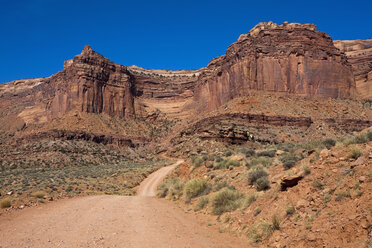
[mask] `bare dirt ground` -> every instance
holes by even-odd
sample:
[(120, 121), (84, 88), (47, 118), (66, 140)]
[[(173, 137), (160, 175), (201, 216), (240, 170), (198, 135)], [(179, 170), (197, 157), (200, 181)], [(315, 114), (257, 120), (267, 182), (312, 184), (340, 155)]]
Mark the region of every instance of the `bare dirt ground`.
[(220, 233), (213, 227), (208, 227), (208, 223), (196, 217), (192, 214), (187, 214), (168, 201), (154, 198), (156, 187), (166, 174), (182, 161), (178, 161), (177, 163), (159, 170), (151, 175), (140, 185), (137, 196), (100, 195), (62, 200), (36, 207), (10, 213), (0, 217), (0, 248), (29, 247), (134, 247), (248, 247), (244, 241), (224, 233)]

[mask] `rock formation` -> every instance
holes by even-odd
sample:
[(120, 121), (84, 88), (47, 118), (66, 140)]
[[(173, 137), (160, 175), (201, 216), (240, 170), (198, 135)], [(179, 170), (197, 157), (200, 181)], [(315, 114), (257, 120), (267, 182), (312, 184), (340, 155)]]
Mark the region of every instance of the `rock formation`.
[(352, 97), (355, 89), (355, 84), (351, 67), (347, 61), (346, 56), (335, 47), (329, 35), (316, 30), (316, 25), (307, 24), (285, 23), (280, 25), (270, 22), (257, 24), (248, 34), (241, 35), (238, 40), (227, 49), (226, 54), (212, 60), (204, 71), (199, 77), (195, 92), (196, 103), (208, 109), (213, 109), (238, 96), (248, 95), (251, 89), (273, 91), (305, 96), (344, 98)]
[[(56, 120), (62, 120), (64, 128), (74, 125), (80, 130), (87, 131), (87, 125), (83, 125), (73, 116), (79, 112), (86, 113), (100, 113), (120, 119), (145, 121), (146, 125), (160, 120), (164, 117), (184, 125), (207, 118), (198, 128), (189, 130), (197, 133), (201, 133), (200, 137), (207, 139), (214, 138), (236, 142), (245, 142), (251, 139), (252, 126), (268, 126), (280, 129), (291, 127), (301, 130), (308, 127), (308, 123), (301, 125), (302, 120), (311, 120), (312, 114), (294, 117), (289, 113), (268, 115), (246, 111), (243, 118), (251, 121), (248, 126), (235, 116), (228, 116), (223, 120), (209, 119), (203, 113), (213, 110), (218, 111), (218, 107), (237, 97), (251, 97), (254, 91), (262, 92), (266, 91), (286, 95), (327, 98), (345, 98), (354, 97), (355, 83), (352, 68), (343, 52), (347, 53), (355, 71), (357, 81), (369, 82), (371, 72), (370, 53), (364, 53), (372, 49), (368, 41), (348, 42), (334, 42), (341, 51), (335, 47), (329, 35), (316, 30), (316, 26), (311, 24), (285, 23), (281, 25), (270, 22), (257, 24), (249, 33), (241, 35), (238, 40), (228, 48), (225, 55), (213, 59), (207, 67), (196, 70), (152, 70), (134, 66), (127, 67), (115, 63), (92, 50), (89, 46), (84, 47), (82, 53), (65, 62), (63, 70), (47, 78), (19, 80), (0, 85), (0, 126), (6, 126), (7, 131), (17, 132), (28, 128), (32, 125), (37, 129), (47, 123), (54, 123), (45, 128), (63, 128)], [(334, 120), (326, 113), (320, 121), (335, 129), (353, 131), (348, 123), (352, 123), (360, 129), (366, 125), (364, 116), (354, 121), (341, 115)], [(129, 134), (123, 129), (130, 128), (113, 125), (102, 131), (113, 130), (113, 134)], [(266, 137), (258, 138), (264, 142), (273, 142), (274, 133), (268, 133)], [(100, 120), (91, 118), (90, 132), (96, 132), (94, 122)], [(296, 112), (305, 113), (300, 108)], [(217, 120), (223, 123), (214, 125)], [(148, 135), (143, 132), (138, 136)], [(183, 129), (176, 128), (178, 132)], [(364, 92), (370, 92), (369, 88)]]
[(95, 113), (105, 113), (113, 116), (130, 118), (135, 116), (134, 107), (134, 82), (133, 77), (128, 71), (126, 67), (114, 63), (94, 51), (87, 45), (83, 50), (81, 54), (76, 56), (72, 61), (65, 62), (64, 70), (51, 77), (50, 82), (54, 87), (55, 92), (52, 101), (48, 107), (51, 112), (52, 118), (61, 116), (69, 110), (76, 109), (84, 112)]
[(334, 41), (334, 45), (347, 55), (348, 60), (352, 66), (355, 78), (358, 95), (366, 99), (372, 99), (372, 38), (367, 40), (354, 40)]

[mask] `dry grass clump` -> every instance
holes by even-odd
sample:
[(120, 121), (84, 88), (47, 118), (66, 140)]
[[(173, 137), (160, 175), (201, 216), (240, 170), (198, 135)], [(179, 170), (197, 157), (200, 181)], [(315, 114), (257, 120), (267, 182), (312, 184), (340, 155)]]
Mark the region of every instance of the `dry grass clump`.
[(224, 169), (232, 167), (238, 167), (242, 164), (238, 161), (227, 159), (223, 160), (215, 163), (216, 164), (212, 167), (215, 169)]
[(255, 186), (258, 191), (266, 190), (266, 189), (270, 188), (270, 183), (268, 179), (268, 175), (267, 171), (263, 167), (259, 165), (250, 169), (248, 173), (248, 183)]
[(186, 200), (187, 201), (188, 201), (192, 198), (202, 194), (205, 190), (206, 191), (208, 185), (206, 180), (198, 178), (194, 178), (196, 179), (192, 179), (184, 184), (184, 193)]
[(32, 192), (31, 196), (41, 199), (42, 197), (43, 199), (46, 194), (44, 191), (38, 191), (33, 193)]
[(352, 146), (349, 151), (348, 158), (356, 159), (360, 157), (363, 154), (361, 150), (358, 146)]
[(324, 139), (323, 143), (327, 149), (331, 149), (332, 147), (336, 145), (336, 141), (333, 139), (329, 138), (325, 140)]
[(296, 164), (299, 159), (297, 156), (291, 153), (287, 154), (281, 157), (280, 160), (283, 164), (284, 169), (287, 170), (291, 168), (295, 165), (296, 165)]
[(226, 188), (224, 188), (217, 192), (216, 192), (212, 199), (211, 205), (212, 207), (212, 214), (219, 215), (225, 212), (229, 212), (230, 211), (235, 210), (240, 207), (244, 199), (244, 195), (241, 193), (237, 191)]
[(181, 178), (176, 177), (174, 178), (172, 178), (169, 180), (160, 184), (157, 189), (157, 196), (161, 198), (166, 197), (167, 197), (170, 199), (174, 200), (178, 198), (182, 195), (183, 191), (183, 186), (184, 186), (180, 179)]
[(11, 200), (9, 199), (3, 199), (2, 201), (1, 199), (0, 206), (2, 209), (4, 208), (8, 208), (11, 207), (12, 203), (11, 205)]
[(203, 197), (200, 197), (197, 203), (194, 208), (194, 211), (199, 211), (203, 209), (209, 202), (209, 199), (205, 196), (201, 196)]

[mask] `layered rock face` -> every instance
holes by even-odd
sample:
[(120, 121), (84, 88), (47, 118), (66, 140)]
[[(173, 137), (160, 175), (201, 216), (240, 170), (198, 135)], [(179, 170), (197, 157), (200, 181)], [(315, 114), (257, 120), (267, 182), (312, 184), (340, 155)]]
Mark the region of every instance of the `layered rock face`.
[(8, 114), (1, 119), (8, 118), (12, 114), (13, 118), (20, 118), (27, 124), (37, 123), (38, 124), (45, 123), (55, 118), (60, 118), (70, 111), (93, 113), (103, 113), (122, 118), (135, 118), (134, 98), (135, 92), (133, 75), (129, 72), (125, 66), (116, 64), (99, 54), (95, 52), (87, 45), (80, 55), (75, 56), (74, 59), (66, 61), (64, 65), (64, 69), (51, 77), (45, 78), (19, 80), (0, 85), (0, 101), (3, 107), (3, 112)]
[(173, 119), (185, 119), (190, 117), (190, 113), (184, 110), (184, 106), (193, 100), (193, 90), (197, 79), (203, 68), (198, 70), (180, 70), (174, 71), (170, 70), (150, 69), (146, 69), (136, 66), (129, 66), (128, 69), (135, 79), (135, 96), (136, 116), (140, 118), (151, 119), (156, 119), (159, 113), (163, 113)]
[(54, 86), (54, 96), (48, 108), (52, 118), (61, 116), (72, 109), (76, 109), (83, 112), (94, 113), (105, 113), (112, 116), (132, 118), (135, 114), (134, 109), (134, 82), (133, 77), (128, 71), (126, 67), (114, 63), (94, 51), (87, 45), (83, 50), (81, 54), (76, 56), (72, 61), (65, 62), (65, 69), (50, 78), (50, 84)]
[(205, 70), (199, 77), (198, 84), (195, 89), (195, 101), (208, 109), (213, 109), (238, 96), (249, 95), (250, 90), (260, 90), (280, 92), (285, 92), (296, 95), (339, 98), (347, 98), (353, 96), (355, 89), (355, 83), (351, 66), (347, 61), (346, 56), (335, 47), (330, 36), (322, 32), (316, 31), (316, 25), (306, 24), (286, 23), (279, 25), (269, 22), (257, 24), (248, 34), (241, 35), (238, 40), (228, 48), (226, 54), (211, 61)]
[(358, 95), (366, 99), (372, 99), (372, 38), (367, 40), (354, 40), (334, 41), (334, 45), (339, 49), (346, 54), (348, 60), (352, 66), (355, 78)]

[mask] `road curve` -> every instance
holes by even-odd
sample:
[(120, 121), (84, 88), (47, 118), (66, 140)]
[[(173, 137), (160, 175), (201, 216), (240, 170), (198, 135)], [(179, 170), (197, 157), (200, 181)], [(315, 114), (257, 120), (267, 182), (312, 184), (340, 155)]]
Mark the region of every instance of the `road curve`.
[(148, 196), (152, 197), (156, 195), (156, 191), (157, 187), (170, 171), (171, 171), (177, 166), (183, 162), (185, 160), (178, 160), (177, 162), (171, 165), (162, 168), (153, 173), (146, 178), (140, 185), (137, 191), (137, 195), (140, 196)]
[(138, 196), (99, 195), (66, 199), (14, 212), (0, 216), (0, 248), (29, 247), (67, 247), (98, 247), (102, 248), (121, 247), (207, 247), (247, 247), (246, 242), (224, 233), (220, 233), (213, 227), (209, 227), (207, 222), (202, 221), (192, 214), (187, 214), (171, 202), (153, 197), (157, 185), (165, 175), (182, 161), (178, 162), (169, 167), (165, 167), (151, 175), (140, 187)]

